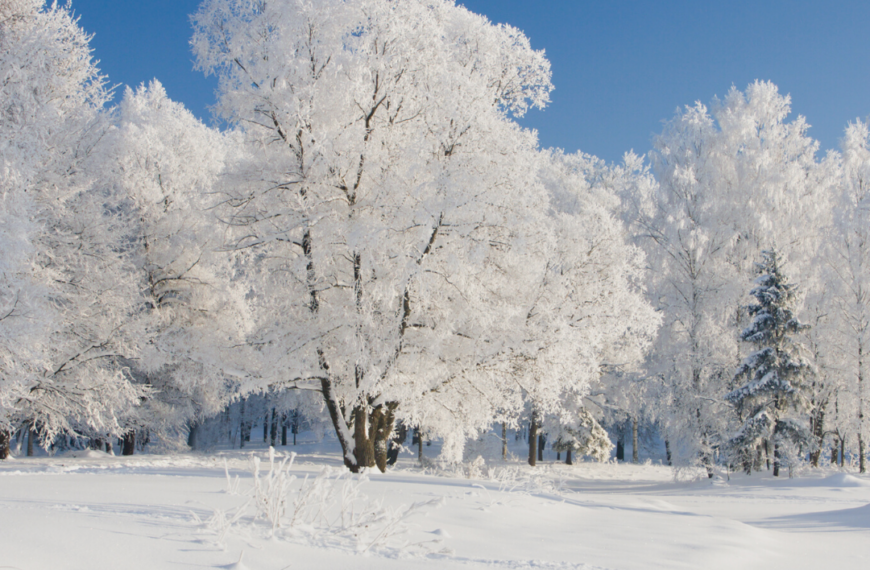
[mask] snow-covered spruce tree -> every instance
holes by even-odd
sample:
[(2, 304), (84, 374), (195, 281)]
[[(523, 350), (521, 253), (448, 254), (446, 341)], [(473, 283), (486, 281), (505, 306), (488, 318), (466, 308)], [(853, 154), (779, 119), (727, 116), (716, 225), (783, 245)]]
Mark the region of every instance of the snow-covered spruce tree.
[[(385, 469), (387, 444), (396, 414), (415, 414), (402, 406), (427, 394), (443, 394), (487, 376), (494, 383), (498, 373), (485, 365), (502, 348), (517, 307), (511, 299), (525, 292), (526, 272), (538, 269), (538, 259), (522, 252), (538, 241), (518, 231), (547, 202), (535, 179), (535, 137), (510, 120), (532, 106), (544, 106), (551, 86), (548, 62), (517, 29), (492, 24), (447, 0), (325, 0), (321, 2), (206, 0), (195, 17), (193, 45), (200, 67), (220, 77), (218, 112), (241, 131), (248, 154), (225, 177), (225, 218), (238, 230), (233, 247), (250, 254), (244, 269), (258, 315), (258, 329), (251, 339), (263, 361), (257, 377), (260, 387), (296, 386), (320, 391), (340, 442), (346, 466), (353, 471), (372, 464)], [(492, 420), (474, 400), (463, 399), (440, 426), (455, 433), (484, 428)]]
[[(725, 399), (734, 405), (743, 424), (740, 430), (728, 442), (747, 472), (751, 472), (753, 456), (760, 445), (769, 441), (774, 447), (773, 475), (778, 477), (783, 457), (783, 446), (788, 443), (806, 448), (811, 442), (807, 416), (806, 381), (812, 370), (803, 353), (803, 347), (795, 337), (807, 327), (798, 321), (793, 312), (796, 290), (783, 273), (778, 253), (774, 250), (763, 251), (763, 261), (758, 264), (759, 275), (750, 293), (758, 302), (747, 307), (753, 321), (740, 335), (741, 340), (752, 344), (755, 349), (744, 361), (735, 373), (735, 380), (743, 385), (725, 395)], [(789, 472), (795, 458), (788, 457)]]
[(46, 443), (62, 431), (118, 432), (117, 415), (138, 401), (139, 392), (133, 388), (120, 358), (135, 354), (137, 290), (124, 257), (126, 237), (119, 219), (117, 196), (91, 188), (92, 151), (107, 127), (100, 110), (109, 97), (104, 81), (91, 58), (87, 37), (67, 9), (37, 0), (17, 0), (0, 4), (0, 188), (4, 230), (16, 226), (17, 237), (0, 251), (3, 267), (0, 332), (0, 393), (0, 456), (13, 423), (25, 421), (40, 431)]

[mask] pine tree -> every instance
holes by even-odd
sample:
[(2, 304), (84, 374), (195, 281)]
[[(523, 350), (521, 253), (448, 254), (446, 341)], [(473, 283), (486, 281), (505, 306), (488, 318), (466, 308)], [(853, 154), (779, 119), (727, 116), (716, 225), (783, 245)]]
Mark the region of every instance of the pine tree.
[(757, 265), (759, 275), (750, 293), (758, 302), (747, 307), (753, 322), (739, 335), (742, 341), (753, 344), (756, 349), (740, 365), (734, 377), (735, 384), (743, 383), (724, 397), (736, 407), (743, 425), (736, 435), (729, 441), (731, 447), (742, 460), (747, 473), (751, 472), (753, 451), (763, 442), (772, 441), (774, 446), (774, 476), (778, 476), (782, 458), (783, 445), (789, 442), (798, 445), (807, 445), (811, 438), (805, 419), (806, 399), (803, 395), (805, 378), (810, 374), (810, 366), (802, 357), (802, 346), (793, 336), (809, 327), (800, 323), (793, 313), (797, 287), (789, 283), (782, 271), (777, 251), (762, 251), (763, 261)]

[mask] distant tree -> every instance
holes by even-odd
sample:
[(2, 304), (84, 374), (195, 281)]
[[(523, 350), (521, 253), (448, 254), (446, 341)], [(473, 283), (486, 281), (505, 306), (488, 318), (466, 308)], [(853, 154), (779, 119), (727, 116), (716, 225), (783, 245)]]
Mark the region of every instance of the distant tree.
[(130, 430), (149, 429), (158, 435), (181, 431), (186, 426), (195, 431), (197, 423), (219, 412), (229, 400), (229, 372), (242, 368), (233, 346), (242, 345), (251, 325), (243, 291), (235, 278), (234, 257), (222, 251), (225, 230), (213, 214), (215, 184), (229, 150), (228, 137), (202, 124), (183, 106), (169, 99), (160, 83), (154, 80), (149, 86), (125, 92), (112, 129), (102, 140), (102, 183), (114, 186), (124, 199), (125, 224), (131, 240), (130, 257), (137, 270), (142, 300), (142, 354), (131, 366), (137, 373), (137, 378), (151, 389), (153, 394), (125, 419)]
[(866, 473), (867, 411), (867, 356), (870, 340), (870, 132), (865, 122), (857, 121), (847, 127), (842, 144), (842, 169), (838, 202), (835, 208), (834, 223), (823, 252), (823, 258), (828, 269), (829, 285), (828, 305), (832, 308), (833, 335), (837, 340), (836, 355), (837, 371), (833, 374), (838, 395), (837, 424), (843, 433), (851, 432), (857, 435), (859, 470)]

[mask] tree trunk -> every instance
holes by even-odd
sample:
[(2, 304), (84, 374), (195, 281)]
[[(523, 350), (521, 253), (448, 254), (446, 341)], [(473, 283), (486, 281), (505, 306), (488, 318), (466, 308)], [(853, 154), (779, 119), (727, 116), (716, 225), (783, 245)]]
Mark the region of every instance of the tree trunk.
[(192, 420), (188, 422), (188, 433), (187, 444), (191, 450), (195, 450), (197, 447), (197, 438), (198, 426), (197, 422)]
[(278, 428), (278, 417), (277, 413), (276, 408), (273, 407), (271, 416), (270, 437), (270, 446), (275, 447), (277, 442)]
[(632, 420), (632, 443), (633, 447), (632, 452), (632, 463), (637, 464), (639, 463), (638, 444), (638, 421), (635, 417)]
[(831, 450), (831, 464), (833, 465), (837, 465), (838, 463), (838, 446), (837, 448), (838, 441), (834, 441)]
[(863, 371), (863, 340), (858, 344), (858, 419), (857, 432), (859, 460), (859, 472), (863, 474), (866, 472), (865, 458), (863, 438), (864, 430), (864, 390), (863, 386), (864, 382)]
[(122, 455), (126, 456), (130, 456), (134, 455), (135, 451), (135, 430), (130, 430), (124, 434), (123, 439), (123, 444)]
[(667, 464), (668, 466), (672, 466), (672, 457), (669, 440), (665, 438), (665, 444), (666, 456)]
[(34, 454), (34, 448), (35, 430), (33, 426), (32, 422), (28, 422), (28, 436), (26, 450), (26, 456), (31, 458)]
[(812, 467), (818, 467), (824, 444), (824, 426), (825, 410), (824, 406), (819, 406), (812, 419), (812, 431), (816, 446), (814, 450), (810, 454), (810, 460)]
[(382, 473), (385, 473), (388, 462), (389, 443), (391, 438), (395, 421), (394, 412), (396, 405), (387, 403), (387, 405), (377, 408), (372, 415), (373, 439), (374, 446), (375, 464)]
[(538, 430), (537, 417), (536, 413), (533, 413), (529, 426), (529, 447), (528, 462), (530, 466), (535, 467), (537, 459), (538, 453), (537, 447), (538, 443)]
[(286, 447), (287, 443), (287, 413), (283, 413), (281, 421), (281, 445)]
[[(355, 452), (351, 452), (352, 441), (347, 439), (348, 432), (344, 417), (343, 410), (335, 396), (332, 387), (332, 383), (329, 377), (323, 377), (321, 380), (321, 391), (335, 431), (342, 449), (344, 465), (353, 473), (358, 473), (360, 469), (360, 465), (356, 459)], [(317, 350), (320, 361), (321, 367), (328, 374), (329, 368), (321, 351)], [(295, 444), (295, 432), (294, 434), (294, 446)]]
[(374, 448), (372, 440), (369, 433), (369, 418), (364, 407), (358, 405), (353, 409), (354, 425), (354, 438), (355, 444), (354, 455), (356, 459), (356, 463), (359, 468), (366, 467), (371, 467), (375, 466)]
[(268, 439), (269, 431), (269, 415), (268, 410), (265, 414), (263, 422), (263, 442), (266, 443)]
[(620, 432), (617, 437), (616, 452), (616, 457), (617, 461), (624, 461), (625, 456), (624, 449), (624, 435)]
[(773, 476), (778, 478), (780, 469), (780, 452), (778, 443), (774, 443), (774, 453)]
[(507, 449), (506, 428), (506, 424), (504, 421), (502, 424), (502, 457), (503, 461), (507, 461)]
[(105, 446), (106, 454), (113, 455), (113, 445), (111, 441), (112, 440), (107, 440)]
[(840, 445), (839, 450), (840, 450), (839, 457), (839, 465), (842, 469), (844, 467), (845, 453), (845, 440), (846, 440), (845, 436), (841, 436), (839, 444)]
[(240, 414), (239, 426), (240, 444), (240, 449), (243, 449), (246, 439), (246, 422), (245, 418), (246, 410), (246, 398), (242, 398), (240, 404), (239, 412)]
[(423, 460), (424, 456), (423, 451), (423, 441), (422, 434), (419, 428), (415, 428), (415, 438), (418, 448), (418, 461), (421, 466), (423, 465)]
[(4, 460), (9, 457), (10, 447), (11, 434), (9, 430), (5, 428), (0, 428), (0, 460)]
[(538, 450), (537, 448), (538, 456), (538, 460), (543, 462), (543, 455), (544, 449), (546, 445), (546, 438), (544, 434), (540, 433), (538, 437)]
[(572, 449), (569, 447), (566, 452), (566, 459), (565, 463), (568, 465), (573, 465), (572, 456)]

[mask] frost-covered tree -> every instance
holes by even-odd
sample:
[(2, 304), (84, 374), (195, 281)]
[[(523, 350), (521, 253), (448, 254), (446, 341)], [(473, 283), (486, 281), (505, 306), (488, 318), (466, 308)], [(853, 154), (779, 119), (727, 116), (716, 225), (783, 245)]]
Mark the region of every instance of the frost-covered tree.
[(114, 128), (103, 140), (103, 181), (114, 185), (125, 199), (123, 206), (128, 231), (134, 244), (130, 257), (137, 269), (144, 309), (141, 316), (143, 324), (142, 353), (133, 363), (139, 377), (153, 392), (125, 421), (131, 433), (137, 426), (161, 433), (183, 429), (219, 412), (230, 396), (226, 370), (240, 369), (239, 362), (231, 363), (234, 346), (241, 345), (250, 325), (243, 292), (234, 280), (233, 257), (219, 250), (224, 242), (224, 228), (213, 214), (213, 187), (224, 163), (230, 144), (226, 136), (202, 124), (181, 105), (169, 99), (160, 83), (154, 80), (149, 86), (127, 91), (118, 110)]
[[(621, 186), (629, 182), (625, 174), (613, 172), (599, 160), (584, 154), (565, 155), (560, 152), (548, 152), (539, 175), (549, 194), (549, 212), (544, 222), (552, 233), (552, 246), (541, 254), (547, 262), (525, 304), (525, 317), (518, 329), (525, 335), (523, 341), (509, 355), (517, 394), (531, 405), (530, 427), (533, 434), (545, 422), (551, 426), (561, 418), (568, 425), (575, 425), (584, 398), (608, 368), (630, 371), (640, 364), (660, 322), (658, 317), (644, 297), (641, 281), (643, 266), (643, 252), (629, 243), (626, 229), (616, 216)], [(529, 461), (534, 464), (534, 450), (530, 449)]]
[[(807, 446), (811, 441), (807, 416), (807, 378), (812, 372), (801, 345), (796, 336), (807, 327), (795, 317), (796, 287), (788, 282), (783, 272), (778, 253), (774, 250), (763, 252), (763, 260), (758, 266), (758, 276), (750, 293), (757, 301), (747, 308), (752, 318), (750, 325), (740, 333), (740, 339), (752, 345), (755, 349), (736, 370), (735, 379), (741, 385), (724, 397), (734, 405), (743, 424), (737, 434), (730, 439), (729, 444), (737, 453), (747, 472), (751, 472), (754, 456), (760, 445), (770, 441), (774, 448), (773, 476), (778, 476), (783, 456), (783, 446), (789, 442), (797, 446)], [(790, 467), (794, 457), (787, 457)]]
[(661, 383), (661, 402), (668, 410), (661, 414), (666, 438), (682, 461), (694, 462), (697, 458), (708, 468), (712, 462), (713, 448), (722, 430), (722, 406), (716, 402), (723, 386), (723, 371), (737, 359), (728, 314), (737, 304), (740, 292), (736, 285), (738, 274), (728, 258), (736, 236), (733, 205), (721, 189), (719, 133), (705, 106), (698, 104), (678, 113), (656, 140), (651, 157), (659, 185), (650, 187), (649, 201), (640, 200), (635, 208), (634, 229), (647, 254), (651, 275), (650, 295), (664, 319), (648, 368), (649, 376)]
[[(534, 134), (522, 131), (509, 117), (545, 103), (550, 89), (548, 62), (516, 28), (495, 25), (449, 2), (364, 0), (323, 2), (208, 0), (194, 17), (194, 47), (200, 67), (220, 77), (218, 112), (243, 132), (248, 155), (226, 180), (226, 218), (239, 229), (234, 246), (251, 254), (245, 269), (261, 319), (253, 341), (264, 358), (262, 383), (315, 388), (321, 392), (338, 436), (348, 469), (377, 464), (383, 469), (391, 426), (403, 403), (452, 386), (451, 378), (486, 375), (486, 355), (501, 348), (493, 339), (510, 323), (511, 304), (502, 299), (511, 278), (522, 284), (529, 260), (520, 254), (526, 245), (517, 228), (541, 200), (533, 180)], [(467, 410), (451, 413), (454, 431), (482, 426), (484, 420), (469, 401)]]
[(92, 189), (90, 174), (93, 150), (107, 127), (100, 110), (109, 97), (105, 82), (92, 61), (87, 37), (66, 8), (36, 0), (17, 0), (0, 4), (0, 172), (4, 232), (14, 227), (17, 235), (1, 252), (4, 276), (0, 296), (4, 318), (0, 323), (1, 381), (0, 449), (15, 421), (26, 421), (41, 432), (47, 442), (62, 431), (118, 432), (117, 415), (138, 401), (139, 392), (133, 388), (121, 358), (136, 353), (135, 312), (138, 292), (124, 255), (125, 231), (119, 222), (117, 195)]
[(857, 434), (859, 468), (862, 473), (866, 471), (865, 449), (868, 433), (865, 415), (867, 410), (866, 363), (870, 330), (870, 132), (865, 122), (857, 121), (847, 127), (842, 144), (842, 171), (838, 204), (835, 208), (834, 224), (825, 247), (822, 251), (830, 283), (828, 301), (834, 326), (833, 336), (836, 340), (835, 356), (838, 370), (832, 374), (838, 396), (837, 422), (842, 431)]

